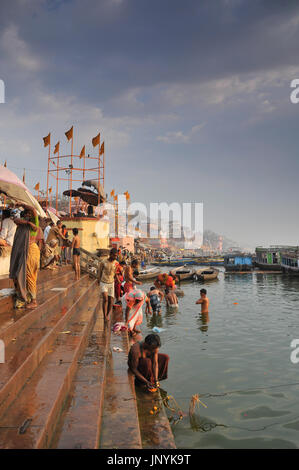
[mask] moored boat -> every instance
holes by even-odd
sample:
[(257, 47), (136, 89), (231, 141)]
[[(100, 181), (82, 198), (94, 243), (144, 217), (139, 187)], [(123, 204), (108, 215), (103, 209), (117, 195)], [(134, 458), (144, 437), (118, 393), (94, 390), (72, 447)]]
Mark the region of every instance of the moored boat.
[(196, 271), (193, 278), (195, 279), (193, 280), (198, 280), (205, 281), (217, 279), (219, 274), (219, 270), (217, 268), (209, 267), (208, 268), (204, 268), (196, 270)]
[(296, 247), (289, 248), (286, 250), (281, 252), (281, 266), (283, 273), (299, 276), (299, 248), (298, 246)]
[(158, 268), (150, 268), (141, 271), (140, 270), (138, 276), (136, 276), (136, 278), (138, 281), (155, 279), (161, 272), (162, 271)]
[(170, 272), (171, 276), (175, 276), (178, 277), (179, 281), (193, 279), (193, 275), (195, 274), (195, 270), (187, 267), (188, 266), (182, 266), (171, 270)]
[(254, 269), (253, 268), (252, 256), (247, 254), (237, 253), (238, 254), (234, 254), (226, 255), (224, 258), (224, 265), (226, 272), (237, 273), (250, 272)]
[(256, 247), (256, 253), (255, 266), (263, 270), (280, 271), (282, 270), (281, 265), (281, 252), (284, 247), (276, 246), (267, 248), (261, 247)]

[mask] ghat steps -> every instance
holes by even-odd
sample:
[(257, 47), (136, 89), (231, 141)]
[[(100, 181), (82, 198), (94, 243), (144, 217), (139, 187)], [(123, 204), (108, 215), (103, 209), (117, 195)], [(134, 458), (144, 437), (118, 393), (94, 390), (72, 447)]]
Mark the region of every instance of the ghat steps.
[[(0, 298), (0, 339), (5, 343), (5, 363), (0, 365), (0, 448), (13, 449), (54, 448), (142, 448), (145, 441), (140, 428), (134, 381), (127, 368), (128, 336), (124, 332), (120, 336), (112, 335), (110, 344), (110, 325), (104, 326), (102, 309), (97, 281), (84, 274), (76, 282), (74, 272), (69, 265), (54, 271), (40, 271), (38, 279), (38, 307), (33, 310), (14, 310), (12, 296)], [(165, 413), (161, 417), (166, 435), (162, 441), (147, 442), (146, 447), (159, 448), (163, 442), (163, 448), (174, 448), (173, 438)], [(10, 280), (1, 278), (0, 289), (12, 287)], [(112, 346), (122, 347), (123, 353), (115, 353)]]

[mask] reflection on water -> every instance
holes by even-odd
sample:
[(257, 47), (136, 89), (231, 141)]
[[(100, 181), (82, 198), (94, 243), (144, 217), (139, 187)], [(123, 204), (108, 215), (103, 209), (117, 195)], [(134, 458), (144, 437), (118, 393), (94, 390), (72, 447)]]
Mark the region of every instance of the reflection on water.
[[(293, 338), (299, 338), (299, 279), (279, 274), (225, 274), (221, 271), (218, 282), (205, 283), (210, 303), (210, 314), (203, 316), (195, 304), (203, 284), (196, 282), (181, 283), (185, 296), (179, 298), (179, 311), (168, 310), (163, 301), (162, 316), (148, 316), (142, 327), (143, 335), (148, 334), (155, 325), (163, 329), (161, 335), (162, 351), (170, 355), (169, 376), (163, 385), (179, 404), (185, 415), (173, 428), (177, 448), (290, 448), (299, 447), (299, 364), (292, 364), (290, 360), (290, 344)], [(208, 408), (200, 407), (191, 424), (188, 413), (190, 397), (197, 393)]]

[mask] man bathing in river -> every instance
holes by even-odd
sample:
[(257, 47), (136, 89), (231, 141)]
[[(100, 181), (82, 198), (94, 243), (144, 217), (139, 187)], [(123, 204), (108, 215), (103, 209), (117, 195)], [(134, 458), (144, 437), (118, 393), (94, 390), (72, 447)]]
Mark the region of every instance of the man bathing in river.
[(208, 314), (209, 312), (209, 300), (207, 296), (207, 292), (204, 288), (200, 290), (200, 295), (201, 295), (200, 299), (196, 301), (196, 304), (201, 304), (201, 313), (204, 314)]
[(165, 291), (165, 297), (167, 306), (170, 307), (174, 308), (178, 307), (178, 299), (174, 291), (172, 289), (170, 292), (169, 288), (166, 288)]
[(160, 386), (159, 381), (167, 379), (169, 358), (168, 355), (159, 353), (159, 349), (161, 346), (161, 342), (160, 337), (156, 334), (149, 334), (143, 342), (137, 342), (133, 344), (129, 352), (128, 359), (128, 365), (130, 370), (135, 376), (135, 380), (137, 384), (145, 386), (150, 391)]

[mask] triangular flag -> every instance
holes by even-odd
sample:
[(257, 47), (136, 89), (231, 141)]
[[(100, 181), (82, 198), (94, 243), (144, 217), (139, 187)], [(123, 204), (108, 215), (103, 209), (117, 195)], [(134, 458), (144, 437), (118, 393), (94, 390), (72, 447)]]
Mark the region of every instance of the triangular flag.
[(52, 187), (50, 187), (48, 191), (50, 192), (48, 193), (52, 193)]
[(95, 147), (100, 144), (100, 132), (97, 136), (92, 139), (92, 143), (93, 147)]
[(83, 157), (85, 157), (85, 145), (84, 145), (80, 153), (80, 159)]
[(104, 147), (104, 142), (103, 142), (100, 148), (100, 155), (104, 154), (104, 150), (105, 152)]
[(67, 138), (68, 141), (73, 138), (73, 126), (66, 132), (65, 133), (65, 134)]
[(129, 200), (130, 199), (130, 195), (128, 192), (126, 195), (126, 200)]
[(50, 135), (51, 135), (49, 132), (48, 136), (44, 137), (43, 136), (44, 146), (45, 147), (49, 146), (50, 142)]
[(59, 140), (55, 146), (54, 153), (55, 154), (59, 152), (60, 145), (60, 141)]
[(37, 183), (34, 188), (34, 190), (39, 190), (40, 184), (41, 183)]

